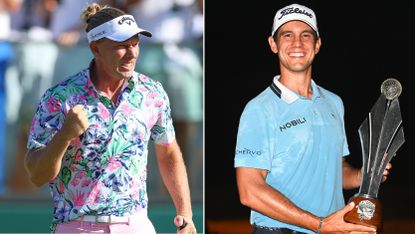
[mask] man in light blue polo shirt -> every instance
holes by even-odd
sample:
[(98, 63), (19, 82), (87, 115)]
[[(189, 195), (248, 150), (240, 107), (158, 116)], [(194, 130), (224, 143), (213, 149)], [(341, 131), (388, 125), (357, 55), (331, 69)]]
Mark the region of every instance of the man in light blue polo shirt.
[[(374, 233), (376, 229), (344, 222), (343, 216), (353, 208), (353, 203), (345, 207), (342, 189), (356, 188), (360, 186), (361, 176), (360, 170), (352, 167), (342, 158), (349, 154), (344, 125), (344, 107), (340, 97), (316, 84), (312, 78), (312, 63), (321, 46), (321, 41), (318, 31), (315, 13), (310, 9), (302, 5), (292, 4), (281, 9), (276, 13), (271, 35), (268, 40), (271, 50), (278, 55), (281, 74), (273, 79), (271, 85), (247, 104), (240, 118), (235, 157), (235, 163), (238, 187), (241, 203), (251, 208), (251, 224), (253, 224), (253, 232), (258, 234), (281, 233), (349, 232)], [(385, 170), (385, 178), (389, 171)]]

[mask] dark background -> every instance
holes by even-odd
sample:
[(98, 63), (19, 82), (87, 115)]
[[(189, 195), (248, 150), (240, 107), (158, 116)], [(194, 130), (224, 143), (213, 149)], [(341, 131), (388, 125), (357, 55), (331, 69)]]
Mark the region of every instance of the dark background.
[[(413, 85), (415, 62), (415, 8), (408, 7), (409, 1), (344, 1), (295, 1), (309, 7), (315, 11), (322, 40), (322, 47), (313, 65), (313, 78), (317, 84), (338, 94), (344, 102), (346, 131), (351, 154), (347, 159), (352, 165), (361, 168), (361, 149), (357, 130), (380, 94), (380, 85), (386, 78), (393, 77), (399, 80), (404, 88), (399, 100), (401, 106), (406, 142), (391, 161), (393, 165), (389, 179), (380, 186), (379, 197), (384, 206), (384, 218), (415, 218), (414, 207), (415, 189), (413, 181), (415, 171), (414, 158), (410, 149), (414, 143), (412, 133), (414, 128), (413, 123), (412, 102), (415, 92)], [(280, 8), (294, 2), (290, 1), (257, 0), (253, 1), (218, 1), (212, 0), (205, 3), (205, 168), (205, 210), (206, 220), (249, 218), (249, 209), (240, 204), (235, 181), (234, 154), (239, 117), (246, 103), (267, 87), (271, 82), (273, 77), (279, 73), (277, 57), (269, 49), (267, 38), (271, 32), (272, 23), (275, 12)], [(346, 201), (358, 190), (344, 191)]]

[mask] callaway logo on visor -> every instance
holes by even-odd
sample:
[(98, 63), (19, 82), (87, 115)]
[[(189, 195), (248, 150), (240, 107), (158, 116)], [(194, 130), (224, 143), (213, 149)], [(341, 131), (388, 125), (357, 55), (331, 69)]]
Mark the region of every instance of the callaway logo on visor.
[(130, 25), (135, 22), (133, 18), (129, 17), (123, 17), (119, 22), (118, 20), (118, 24), (121, 25), (125, 23), (129, 25)]

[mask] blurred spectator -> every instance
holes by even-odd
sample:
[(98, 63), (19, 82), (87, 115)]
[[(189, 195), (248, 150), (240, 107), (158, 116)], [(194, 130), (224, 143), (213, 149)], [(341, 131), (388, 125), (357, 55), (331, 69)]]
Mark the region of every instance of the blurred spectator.
[(57, 0), (25, 0), (21, 2), (21, 6), (10, 14), (10, 22), (11, 28), (9, 39), (12, 44), (13, 59), (8, 64), (6, 75), (7, 79), (5, 83), (6, 89), (6, 115), (8, 132), (7, 145), (5, 146), (6, 154), (6, 159), (5, 164), (8, 165), (5, 169), (6, 181), (8, 191), (16, 193), (17, 192), (34, 192), (34, 187), (26, 176), (22, 176), (24, 154), (26, 150), (25, 148), (31, 117), (35, 109), (35, 103), (31, 100), (38, 100), (43, 92), (51, 83), (53, 76), (53, 68), (56, 59), (57, 51), (54, 45), (50, 43), (52, 38), (49, 28), (50, 16), (57, 4)]
[(55, 81), (54, 79), (55, 84), (68, 76), (75, 74), (79, 69), (84, 68), (85, 64), (89, 64), (89, 62), (92, 58), (86, 38), (85, 32), (85, 26), (79, 17), (73, 17), (74, 15), (78, 15), (88, 5), (93, 2), (95, 2), (101, 5), (106, 5), (114, 7), (118, 7), (117, 0), (59, 0), (57, 8), (52, 15), (50, 28), (52, 32), (53, 40), (58, 44), (58, 57), (56, 61), (54, 75)]
[(10, 23), (10, 14), (13, 12), (17, 11), (21, 6), (22, 0), (0, 0), (0, 26), (1, 24), (0, 31), (0, 40), (3, 41), (8, 40), (10, 35), (11, 28)]
[(81, 21), (79, 17), (74, 17), (72, 16), (80, 13), (89, 3), (95, 2), (101, 5), (107, 5), (117, 7), (116, 0), (59, 0), (57, 10), (52, 14), (51, 28), (53, 35), (53, 37), (60, 46), (69, 47), (75, 46), (78, 42), (87, 39), (84, 33), (85, 25)]
[[(53, 69), (57, 55), (56, 48), (49, 42), (52, 42), (52, 34), (49, 28), (51, 17), (57, 5), (57, 0), (24, 0), (20, 9), (11, 14), (11, 32), (10, 39), (14, 44), (15, 59), (10, 69), (14, 72), (9, 76), (7, 89), (8, 91), (8, 106), (10, 107), (7, 112), (8, 121), (14, 124), (18, 119), (21, 111), (25, 112), (29, 112), (30, 117), (36, 105), (25, 100), (39, 99), (41, 95), (45, 90), (51, 84), (53, 76)], [(39, 59), (39, 55), (42, 55), (42, 59)]]
[(39, 41), (43, 42), (52, 40), (52, 34), (50, 30), (51, 15), (56, 9), (59, 0), (24, 0), (22, 6), (19, 11), (14, 12), (11, 16), (12, 17), (11, 26), (12, 30), (11, 35), (11, 39), (14, 41), (30, 40), (31, 41)]
[(4, 187), (5, 175), (4, 171), (5, 151), (5, 130), (6, 126), (5, 109), (5, 76), (8, 65), (12, 56), (12, 48), (9, 42), (10, 31), (10, 13), (15, 11), (19, 9), (21, 5), (21, 0), (0, 0), (0, 60), (0, 194), (4, 193), (5, 185)]
[(58, 44), (58, 55), (55, 66), (54, 75), (54, 84), (69, 76), (76, 73), (79, 69), (84, 68), (85, 64), (88, 64), (92, 57), (89, 50), (84, 30), (85, 26), (79, 17), (72, 17), (78, 15), (89, 4), (93, 2), (99, 2), (101, 1), (85, 0), (60, 0), (56, 9), (52, 15), (50, 28), (52, 32), (53, 40)]
[(199, 0), (126, 0), (126, 10), (135, 17), (141, 26), (153, 32), (152, 42), (157, 42), (144, 48), (140, 52), (138, 70), (161, 82), (169, 95), (172, 107), (172, 112), (177, 139), (183, 151), (186, 163), (189, 167), (190, 180), (192, 187), (197, 185), (202, 186), (203, 155), (201, 146), (198, 142), (201, 138), (201, 124), (203, 115), (202, 98), (202, 83), (203, 71), (202, 64), (203, 14), (203, 1)]

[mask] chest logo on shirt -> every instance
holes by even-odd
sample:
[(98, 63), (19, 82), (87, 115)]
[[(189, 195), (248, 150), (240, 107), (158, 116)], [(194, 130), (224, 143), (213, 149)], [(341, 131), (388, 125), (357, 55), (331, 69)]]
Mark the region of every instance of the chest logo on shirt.
[(296, 126), (301, 125), (307, 122), (306, 118), (304, 117), (300, 118), (298, 118), (285, 123), (284, 124), (280, 126), (280, 131), (283, 132), (283, 131)]

